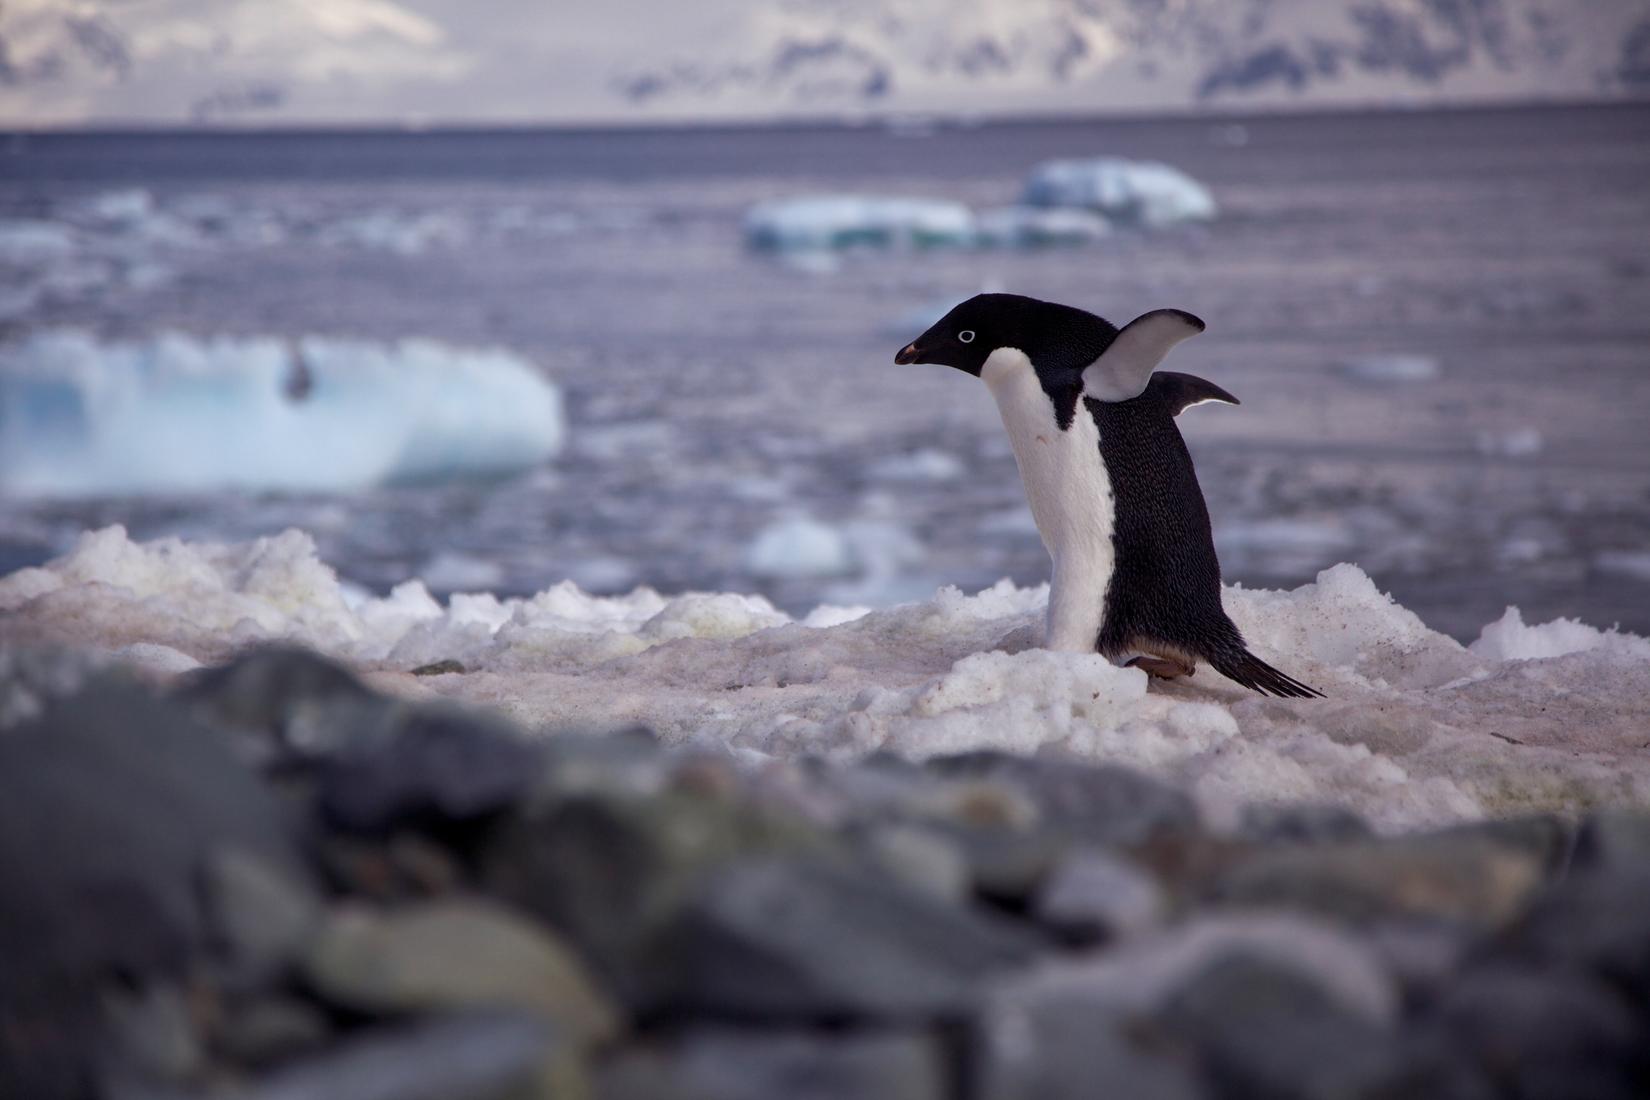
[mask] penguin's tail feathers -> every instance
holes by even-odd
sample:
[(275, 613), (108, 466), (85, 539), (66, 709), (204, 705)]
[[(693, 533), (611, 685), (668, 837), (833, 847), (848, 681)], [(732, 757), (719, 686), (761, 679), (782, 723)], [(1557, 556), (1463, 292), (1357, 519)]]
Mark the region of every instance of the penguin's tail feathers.
[(1208, 658), (1210, 665), (1225, 677), (1253, 691), (1274, 696), (1296, 698), (1323, 698), (1323, 693), (1289, 676), (1266, 663), (1244, 648), (1239, 647)]

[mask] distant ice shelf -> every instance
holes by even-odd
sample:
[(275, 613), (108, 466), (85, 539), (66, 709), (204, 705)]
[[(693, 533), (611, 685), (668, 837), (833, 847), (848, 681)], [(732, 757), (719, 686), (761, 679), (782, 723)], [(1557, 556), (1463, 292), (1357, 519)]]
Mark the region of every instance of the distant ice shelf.
[(352, 490), (390, 483), (505, 474), (541, 464), (561, 450), (566, 432), (561, 391), (525, 361), (506, 351), (457, 348), (421, 339), (384, 344), (312, 336), (299, 339), (199, 337), (173, 333), (138, 342), (102, 342), (81, 330), (47, 330), (0, 351), (0, 490), (19, 495), (60, 496), (203, 491), (219, 489)]

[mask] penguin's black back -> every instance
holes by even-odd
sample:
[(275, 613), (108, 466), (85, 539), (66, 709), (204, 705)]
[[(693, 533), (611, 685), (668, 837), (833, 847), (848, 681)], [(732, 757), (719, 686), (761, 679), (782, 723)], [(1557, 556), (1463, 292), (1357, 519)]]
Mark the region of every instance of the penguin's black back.
[(1185, 376), (1158, 371), (1140, 396), (1124, 402), (1083, 401), (1099, 430), (1101, 453), (1114, 498), (1115, 569), (1106, 595), (1106, 612), (1098, 649), (1111, 657), (1132, 648), (1136, 637), (1152, 638), (1202, 655), (1219, 634), (1236, 632), (1221, 605), (1219, 564), (1213, 546), (1210, 519), (1190, 455), (1174, 421)]
[(1235, 400), (1208, 381), (1173, 372), (1157, 372), (1139, 397), (1120, 402), (1083, 401), (1099, 430), (1101, 454), (1113, 492), (1115, 565), (1105, 599), (1105, 611), (1096, 649), (1111, 658), (1140, 647), (1142, 642), (1156, 642), (1205, 660), (1229, 678), (1255, 690), (1289, 696), (1319, 694), (1250, 655), (1239, 631), (1221, 604), (1221, 574), (1212, 539), (1210, 519), (1189, 452), (1175, 424), (1175, 416), (1189, 404), (1204, 399)]

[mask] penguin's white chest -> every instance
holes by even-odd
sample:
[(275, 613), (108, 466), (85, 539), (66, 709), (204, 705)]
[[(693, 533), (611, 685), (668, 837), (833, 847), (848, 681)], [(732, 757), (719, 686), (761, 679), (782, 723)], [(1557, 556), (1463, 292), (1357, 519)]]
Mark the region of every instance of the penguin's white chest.
[(1099, 431), (1088, 411), (1080, 406), (1069, 429), (1060, 430), (1052, 401), (1044, 391), (1027, 356), (1017, 349), (999, 348), (987, 358), (981, 375), (996, 401), (1017, 462), (1036, 526), (1053, 563), (1045, 645), (1052, 650), (1094, 652), (1103, 618), (1105, 597), (1114, 569), (1114, 497), (1099, 449)]

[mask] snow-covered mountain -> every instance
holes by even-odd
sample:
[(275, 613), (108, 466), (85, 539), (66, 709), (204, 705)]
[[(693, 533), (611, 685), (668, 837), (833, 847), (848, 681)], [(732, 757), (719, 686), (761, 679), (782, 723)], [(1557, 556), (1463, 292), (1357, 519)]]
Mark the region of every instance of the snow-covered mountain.
[(629, 70), (615, 85), (628, 99), (642, 105), (736, 102), (753, 98), (784, 107), (838, 109), (884, 104), (921, 109), (1096, 111), (1143, 108), (1287, 107), (1335, 104), (1617, 97), (1650, 92), (1650, 3), (1546, 0), (1021, 0), (1011, 5), (982, 0), (790, 0), (759, 18), (753, 42), (708, 55), (701, 51)]
[(461, 0), (12, 0), (0, 5), (0, 124), (71, 124), (97, 120), (166, 122), (625, 121), (917, 112), (964, 115), (1214, 109), (1285, 109), (1335, 105), (1617, 98), (1650, 94), (1650, 0), (766, 0), (623, 0), (547, 10), (538, 0), (493, 0), (480, 7)]

